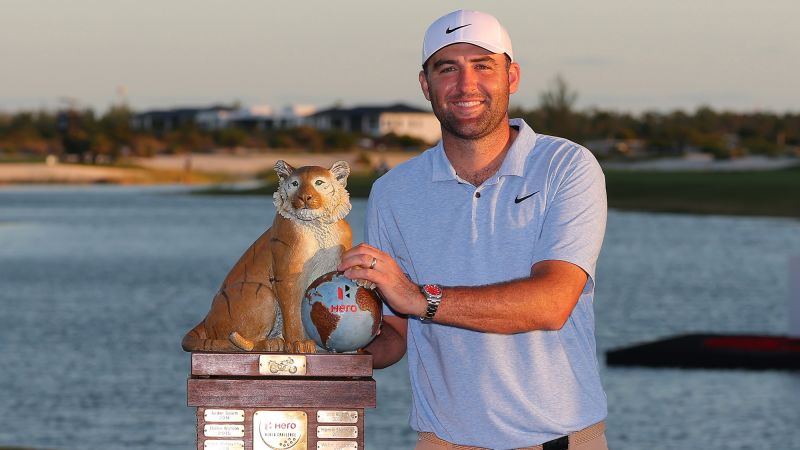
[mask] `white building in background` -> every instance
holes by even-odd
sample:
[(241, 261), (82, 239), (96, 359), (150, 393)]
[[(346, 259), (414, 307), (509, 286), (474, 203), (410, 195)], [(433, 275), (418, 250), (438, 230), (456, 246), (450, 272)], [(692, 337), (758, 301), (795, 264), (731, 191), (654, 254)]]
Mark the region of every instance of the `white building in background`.
[(231, 114), (228, 121), (233, 122), (237, 120), (267, 118), (271, 118), (274, 114), (274, 109), (269, 105), (256, 105), (258, 106), (245, 107), (234, 110)]
[(218, 106), (202, 108), (180, 108), (165, 110), (152, 110), (137, 114), (131, 119), (131, 127), (138, 130), (169, 132), (177, 129), (186, 124), (192, 124), (204, 130), (217, 130), (233, 126), (266, 130), (281, 128), (290, 128), (304, 125), (307, 117), (315, 112), (315, 107), (308, 105), (293, 105), (287, 106), (277, 111), (269, 105), (258, 105), (249, 107), (237, 108)]
[(350, 108), (342, 108), (336, 107), (318, 112), (308, 117), (307, 124), (321, 130), (329, 130), (336, 129), (365, 134), (369, 136), (378, 137), (391, 133), (401, 136), (405, 135), (417, 138), (429, 143), (434, 143), (441, 138), (440, 124), (432, 112), (402, 104), (395, 104), (388, 106), (362, 106)]
[(316, 112), (316, 108), (312, 105), (298, 104), (284, 107), (277, 116), (278, 122), (284, 126), (282, 127), (296, 127), (306, 125), (308, 118)]
[(402, 104), (397, 104), (386, 106), (361, 106), (350, 108), (336, 107), (317, 112), (314, 106), (298, 104), (283, 107), (277, 110), (268, 105), (261, 105), (239, 108), (216, 106), (204, 108), (180, 108), (168, 110), (155, 110), (137, 114), (131, 120), (131, 127), (135, 129), (160, 132), (169, 132), (177, 129), (186, 124), (192, 124), (204, 130), (217, 130), (233, 126), (249, 129), (266, 130), (293, 128), (301, 126), (308, 126), (321, 130), (341, 130), (362, 134), (373, 137), (379, 137), (392, 133), (399, 136), (411, 136), (432, 144), (441, 138), (440, 124), (432, 112)]
[(130, 121), (130, 125), (132, 129), (160, 132), (170, 132), (176, 130), (185, 125), (195, 125), (203, 128), (212, 129), (216, 129), (227, 126), (227, 119), (235, 109), (230, 107), (222, 106), (212, 106), (203, 108), (177, 108), (165, 110), (153, 110), (135, 114)]
[(308, 117), (316, 111), (315, 106), (298, 104), (299, 105), (290, 105), (276, 111), (268, 105), (239, 109), (234, 115), (230, 121), (231, 124), (245, 128), (263, 130), (293, 128), (305, 125)]
[(219, 130), (227, 127), (232, 117), (236, 114), (237, 110), (231, 109), (210, 109), (204, 110), (200, 109), (196, 114), (194, 118), (194, 122), (199, 128), (207, 130)]

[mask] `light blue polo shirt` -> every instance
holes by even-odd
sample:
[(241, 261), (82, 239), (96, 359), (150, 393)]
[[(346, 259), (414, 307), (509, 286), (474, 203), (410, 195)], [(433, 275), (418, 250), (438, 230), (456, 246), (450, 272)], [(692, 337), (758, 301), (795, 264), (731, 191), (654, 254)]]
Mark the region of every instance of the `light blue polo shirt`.
[(477, 286), (528, 277), (533, 264), (545, 260), (564, 260), (580, 266), (590, 277), (570, 318), (560, 331), (535, 331), (510, 335), (477, 332), (408, 318), (408, 356), (413, 398), (409, 424), (414, 430), (432, 432), (443, 439), (463, 445), (505, 449), (536, 445), (602, 421), (607, 413), (606, 398), (599, 379), (594, 333), (593, 301), (596, 263), (605, 230), (607, 208), (604, 177), (595, 157), (586, 149), (565, 139), (536, 134), (520, 118), (509, 121), (520, 130), (499, 171), (477, 188), (457, 176), (440, 144), (391, 170), (374, 184), (368, 204), (366, 234), (369, 243), (391, 254), (416, 283), (435, 283), (445, 286)]

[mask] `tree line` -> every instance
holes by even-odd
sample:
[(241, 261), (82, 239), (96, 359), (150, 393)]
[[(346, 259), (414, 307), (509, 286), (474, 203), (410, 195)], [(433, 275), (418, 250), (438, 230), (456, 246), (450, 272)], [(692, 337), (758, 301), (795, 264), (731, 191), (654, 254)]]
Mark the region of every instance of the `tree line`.
[(0, 154), (4, 159), (42, 157), (53, 154), (75, 161), (86, 162), (113, 162), (124, 156), (150, 157), (159, 154), (178, 154), (210, 152), (222, 149), (248, 148), (253, 149), (275, 149), (318, 152), (348, 150), (360, 146), (423, 148), (427, 145), (418, 139), (405, 136), (388, 135), (363, 141), (366, 137), (340, 130), (318, 130), (308, 126), (270, 130), (248, 129), (234, 126), (215, 130), (204, 129), (192, 123), (185, 123), (172, 130), (166, 131), (137, 130), (131, 126), (131, 120), (135, 113), (125, 106), (114, 106), (98, 117), (92, 109), (57, 111), (29, 111), (12, 114), (0, 114)]
[[(770, 155), (797, 154), (800, 148), (800, 113), (744, 112), (716, 111), (707, 105), (690, 112), (679, 110), (664, 112), (651, 111), (638, 114), (599, 109), (576, 110), (577, 95), (561, 77), (556, 77), (547, 90), (541, 93), (539, 105), (531, 110), (513, 106), (509, 115), (523, 118), (539, 133), (558, 135), (586, 145), (603, 158), (642, 156), (676, 156), (691, 151), (708, 153), (717, 158), (730, 158), (749, 154)], [(218, 130), (204, 130), (190, 123), (173, 130), (163, 132), (136, 130), (130, 127), (133, 112), (127, 106), (115, 106), (99, 116), (93, 110), (31, 111), (0, 115), (0, 154), (4, 159), (42, 157), (52, 154), (86, 162), (114, 161), (123, 156), (151, 156), (161, 153), (211, 152), (222, 148), (281, 149), (294, 149), (298, 151), (327, 151), (360, 148), (383, 148), (424, 149), (428, 144), (412, 137), (389, 135), (377, 139), (339, 130), (324, 131), (305, 126), (287, 129), (262, 130), (231, 127)], [(608, 151), (598, 151), (591, 143), (601, 140), (612, 143)]]
[(598, 109), (578, 111), (574, 108), (579, 94), (572, 90), (561, 76), (557, 76), (540, 96), (539, 106), (532, 110), (512, 108), (511, 117), (522, 117), (538, 132), (566, 137), (577, 142), (584, 143), (600, 139), (639, 143), (647, 156), (668, 156), (681, 155), (691, 151), (707, 153), (719, 159), (730, 158), (753, 154), (773, 156), (788, 154), (797, 155), (800, 148), (800, 113), (746, 112), (716, 111), (709, 106), (702, 106), (693, 111), (676, 110), (668, 112), (649, 111), (637, 114)]

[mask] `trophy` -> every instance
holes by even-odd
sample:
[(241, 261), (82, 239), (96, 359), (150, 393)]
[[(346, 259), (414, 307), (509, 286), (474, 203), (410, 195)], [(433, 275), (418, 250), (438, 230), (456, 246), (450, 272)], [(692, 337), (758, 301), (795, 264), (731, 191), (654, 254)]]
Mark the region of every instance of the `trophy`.
[(372, 356), (360, 350), (377, 335), (381, 322), (381, 304), (375, 292), (335, 272), (342, 253), (352, 245), (351, 229), (344, 219), (351, 207), (345, 184), (351, 170), (345, 161), (336, 162), (328, 169), (316, 166), (295, 168), (282, 160), (274, 165), (279, 179), (278, 188), (273, 197), (277, 212), (272, 225), (245, 252), (230, 271), (213, 299), (207, 316), (184, 337), (182, 346), (191, 356), (191, 374), (188, 381), (188, 406), (197, 408), (197, 450), (359, 450), (364, 448), (364, 409), (376, 407), (375, 381), (372, 377)]

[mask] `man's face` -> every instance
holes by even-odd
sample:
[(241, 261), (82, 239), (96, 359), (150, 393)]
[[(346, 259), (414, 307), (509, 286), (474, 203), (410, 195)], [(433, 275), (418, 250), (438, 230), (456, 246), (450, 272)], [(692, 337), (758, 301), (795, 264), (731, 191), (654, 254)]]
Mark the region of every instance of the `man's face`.
[(496, 54), (472, 44), (460, 43), (447, 46), (434, 53), (427, 62), (427, 74), (420, 72), (419, 79), (425, 97), (431, 102), (433, 110), (440, 122), (444, 131), (462, 139), (476, 139), (486, 136), (507, 122), (509, 95), (517, 90), (519, 79), (519, 67), (515, 62), (507, 66), (505, 54)]

